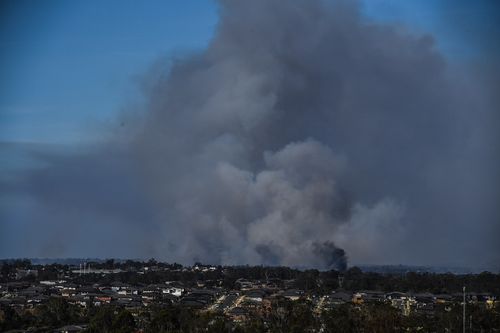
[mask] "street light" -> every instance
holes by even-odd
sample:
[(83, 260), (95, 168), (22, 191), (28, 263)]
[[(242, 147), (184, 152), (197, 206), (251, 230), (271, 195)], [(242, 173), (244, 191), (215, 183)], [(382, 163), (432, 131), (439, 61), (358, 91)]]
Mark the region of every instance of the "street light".
[(466, 312), (466, 301), (465, 292), (466, 288), (467, 287), (463, 286), (463, 333), (465, 333), (466, 329), (466, 316), (465, 318)]

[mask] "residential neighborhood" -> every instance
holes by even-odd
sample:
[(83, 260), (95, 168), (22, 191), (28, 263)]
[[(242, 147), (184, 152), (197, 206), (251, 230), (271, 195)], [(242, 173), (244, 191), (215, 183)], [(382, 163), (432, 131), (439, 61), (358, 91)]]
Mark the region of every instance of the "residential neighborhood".
[[(223, 322), (231, 331), (258, 321), (265, 332), (271, 332), (276, 315), (285, 314), (287, 307), (304, 308), (317, 323), (318, 331), (325, 330), (324, 315), (345, 308), (361, 313), (367, 309), (378, 308), (387, 309), (401, 318), (435, 318), (462, 309), (465, 300), (465, 306), (481, 312), (481, 317), (488, 313), (498, 324), (500, 304), (498, 288), (490, 292), (469, 290), (459, 292), (435, 293), (419, 290), (388, 290), (351, 288), (362, 282), (360, 275), (373, 276), (383, 280), (394, 279), (394, 276), (384, 276), (362, 273), (356, 267), (344, 272), (300, 271), (284, 267), (228, 267), (197, 264), (187, 267), (176, 264), (162, 264), (153, 260), (148, 262), (106, 263), (81, 264), (77, 266), (67, 265), (32, 265), (26, 262), (4, 263), (2, 267), (2, 281), (0, 285), (0, 323), (6, 324), (14, 314), (20, 318), (29, 314), (35, 316), (51, 302), (63, 302), (83, 313), (91, 313), (100, 308), (119, 309), (129, 314), (135, 330), (146, 331), (152, 320), (151, 313), (163, 309), (188, 309), (195, 315), (209, 316)], [(49, 328), (55, 332), (69, 332), (90, 331), (89, 322), (67, 322), (59, 327)], [(456, 276), (457, 280), (491, 279), (491, 283), (496, 283), (500, 276), (490, 273), (475, 276), (463, 277)], [(31, 327), (16, 328), (11, 332), (29, 332), (37, 330)], [(471, 325), (481, 325), (480, 318), (467, 317)], [(414, 273), (408, 273), (406, 279), (415, 279)]]

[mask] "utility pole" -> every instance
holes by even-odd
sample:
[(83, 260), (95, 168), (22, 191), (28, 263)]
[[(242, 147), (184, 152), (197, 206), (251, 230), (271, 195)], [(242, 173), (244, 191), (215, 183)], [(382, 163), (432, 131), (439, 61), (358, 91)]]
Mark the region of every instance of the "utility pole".
[(467, 287), (463, 286), (463, 333), (467, 332), (466, 331), (466, 299), (465, 292), (466, 288)]

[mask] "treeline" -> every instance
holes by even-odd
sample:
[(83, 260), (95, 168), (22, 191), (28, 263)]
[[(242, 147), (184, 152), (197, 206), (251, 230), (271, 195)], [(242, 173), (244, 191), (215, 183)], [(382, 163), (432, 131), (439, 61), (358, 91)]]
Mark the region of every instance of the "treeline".
[(488, 272), (483, 272), (479, 274), (473, 274), (457, 275), (449, 273), (444, 274), (428, 273), (421, 273), (409, 272), (405, 274), (400, 274), (394, 275), (362, 272), (359, 268), (354, 267), (345, 272), (344, 283), (345, 289), (354, 290), (373, 290), (411, 292), (428, 292), (436, 294), (445, 293), (455, 293), (462, 292), (463, 286), (466, 286), (468, 292), (487, 293), (492, 293), (495, 295), (500, 295), (500, 274), (495, 274)]
[(134, 318), (131, 313), (121, 307), (110, 306), (94, 307), (90, 302), (88, 308), (82, 308), (78, 306), (69, 304), (67, 301), (61, 298), (51, 298), (47, 303), (36, 307), (32, 310), (27, 310), (20, 313), (7, 306), (0, 305), (0, 332), (17, 329), (30, 329), (30, 332), (50, 332), (62, 326), (78, 324), (87, 324), (88, 328), (87, 332), (136, 332), (136, 324)]
[(328, 271), (308, 270), (298, 270), (286, 267), (242, 266), (224, 267), (224, 284), (231, 288), (237, 280), (241, 278), (251, 280), (272, 281), (282, 285), (288, 280), (293, 280), (293, 284), (288, 286), (291, 287), (317, 293), (329, 292), (340, 287), (339, 283), (342, 279), (342, 289), (356, 291), (363, 290), (377, 290), (387, 292), (397, 291), (404, 292), (428, 292), (436, 294), (448, 294), (462, 292), (462, 287), (466, 286), (468, 292), (489, 293), (500, 296), (500, 275), (487, 272), (476, 274), (457, 275), (449, 273), (445, 274), (409, 272), (405, 274), (382, 274), (362, 271), (358, 267), (353, 267), (344, 272), (340, 272), (333, 270)]
[[(376, 290), (388, 292), (394, 291), (409, 292), (428, 292), (436, 294), (461, 292), (464, 285), (468, 292), (488, 292), (500, 296), (500, 274), (487, 273), (458, 275), (453, 274), (421, 273), (410, 272), (403, 274), (383, 274), (371, 272), (364, 272), (355, 266), (343, 272), (334, 271), (300, 270), (287, 267), (245, 266), (217, 266), (215, 270), (201, 270), (183, 269), (183, 265), (162, 263), (152, 259), (146, 262), (134, 261), (130, 260), (118, 262), (110, 260), (100, 263), (91, 263), (92, 267), (97, 268), (115, 269), (120, 268), (124, 272), (106, 275), (96, 274), (74, 275), (74, 282), (84, 284), (96, 283), (107, 284), (117, 281), (134, 285), (163, 283), (167, 281), (178, 281), (183, 283), (187, 286), (193, 286), (202, 281), (208, 287), (217, 285), (227, 288), (235, 288), (237, 279), (271, 281), (279, 287), (290, 287), (318, 293), (326, 293), (339, 288), (339, 276), (342, 276), (343, 289), (355, 291), (362, 290)], [(70, 270), (69, 266), (56, 264), (40, 266), (31, 264), (28, 259), (2, 263), (0, 270), (0, 281), (6, 282), (15, 278), (16, 269), (38, 269), (38, 277), (28, 276), (23, 280), (48, 280), (61, 278), (60, 272)], [(145, 267), (152, 268), (142, 272), (138, 275), (137, 271)], [(205, 266), (197, 264), (201, 269)], [(292, 284), (285, 283), (292, 280)]]
[[(372, 332), (376, 333), (391, 332), (462, 332), (463, 323), (462, 308), (460, 304), (456, 304), (449, 306), (437, 306), (433, 316), (430, 316), (413, 312), (408, 316), (403, 316), (398, 310), (387, 304), (368, 304), (362, 307), (357, 307), (351, 304), (344, 304), (333, 309), (327, 312), (322, 315), (322, 320), (326, 329), (325, 332)], [(500, 314), (495, 311), (486, 310), (484, 307), (470, 304), (467, 308), (466, 319), (466, 326), (467, 332), (498, 332), (500, 325)]]
[[(257, 332), (281, 333), (288, 332), (368, 332), (377, 333), (400, 332), (462, 332), (462, 309), (460, 304), (437, 307), (433, 316), (429, 316), (413, 313), (408, 316), (401, 315), (399, 311), (387, 304), (368, 304), (360, 307), (349, 304), (340, 305), (319, 315), (314, 313), (312, 304), (305, 300), (292, 302), (285, 299), (275, 299), (268, 313), (260, 314), (253, 314), (249, 320), (239, 323), (235, 323), (220, 314), (196, 311), (186, 307), (178, 306), (154, 307), (134, 314), (123, 308), (111, 305), (96, 307), (90, 306), (84, 309), (69, 304), (61, 298), (54, 298), (44, 305), (19, 314), (7, 307), (0, 307), (0, 331), (34, 328), (29, 332), (50, 332), (54, 329), (71, 324), (88, 324), (87, 332), (127, 333), (141, 329), (144, 333), (173, 332), (179, 333), (184, 332), (194, 333), (199, 332), (231, 332), (236, 333)], [(500, 325), (500, 313), (472, 304), (467, 306), (467, 317), (466, 324), (468, 332), (498, 332)]]

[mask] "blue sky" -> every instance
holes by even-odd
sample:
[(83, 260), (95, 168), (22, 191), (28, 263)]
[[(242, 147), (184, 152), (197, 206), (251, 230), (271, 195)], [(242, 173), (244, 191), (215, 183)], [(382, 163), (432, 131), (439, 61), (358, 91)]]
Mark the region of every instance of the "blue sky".
[(110, 121), (132, 96), (138, 95), (137, 76), (146, 71), (153, 61), (161, 57), (192, 51), (204, 47), (211, 36), (216, 22), (216, 10), (212, 1), (148, 1), (146, 5), (139, 1), (13, 1), (5, 7), (0, 30), (0, 44), (3, 50), (0, 60), (2, 76), (0, 83), (0, 108), (1, 122), (0, 141), (67, 143), (87, 141), (97, 134), (93, 129), (97, 123)]
[[(2, 50), (0, 57), (0, 141), (50, 143), (84, 143), (98, 138), (105, 124), (112, 122), (124, 107), (140, 100), (138, 79), (156, 59), (197, 51), (206, 45), (213, 33), (217, 20), (217, 6), (214, 0), (184, 1), (180, 0), (160, 1), (156, 0), (140, 1), (123, 0), (91, 1), (76, 0), (72, 1), (51, 0), (47, 1), (22, 0), (18, 1), (4, 1), (0, 26), (0, 43)], [(375, 20), (400, 24), (413, 31), (434, 33), (439, 46), (445, 53), (458, 57), (468, 57), (479, 49), (481, 41), (476, 38), (487, 26), (480, 22), (493, 3), (487, 0), (476, 2), (476, 6), (464, 6), (465, 1), (436, 0), (432, 1), (365, 0), (362, 4), (364, 13)]]

